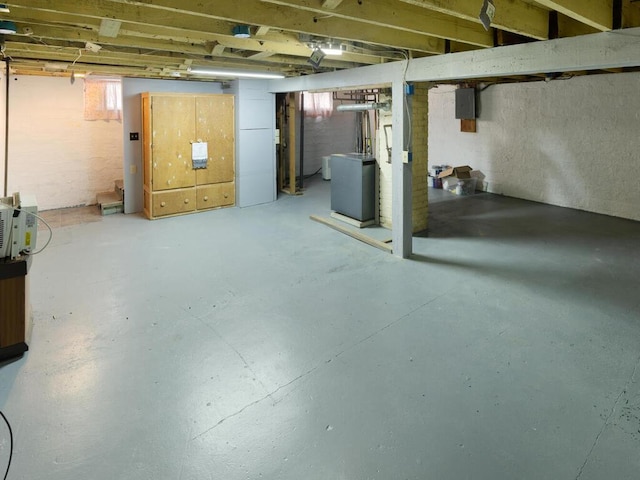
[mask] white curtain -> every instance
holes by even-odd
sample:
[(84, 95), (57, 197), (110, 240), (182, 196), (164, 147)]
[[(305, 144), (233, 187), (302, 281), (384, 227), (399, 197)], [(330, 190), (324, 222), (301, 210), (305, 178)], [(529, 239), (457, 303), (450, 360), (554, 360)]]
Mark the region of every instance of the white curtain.
[(333, 112), (333, 96), (331, 92), (312, 93), (308, 92), (304, 92), (304, 112), (307, 117), (325, 118), (331, 116)]
[(121, 81), (118, 79), (85, 79), (84, 89), (85, 111), (85, 120), (121, 120), (122, 116), (122, 96)]

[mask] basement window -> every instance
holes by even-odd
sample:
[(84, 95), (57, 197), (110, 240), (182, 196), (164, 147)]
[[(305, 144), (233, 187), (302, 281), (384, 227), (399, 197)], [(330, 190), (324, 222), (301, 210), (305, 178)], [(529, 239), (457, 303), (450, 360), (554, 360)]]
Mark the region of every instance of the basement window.
[(84, 86), (84, 116), (85, 120), (122, 120), (122, 91), (120, 79), (85, 79)]
[(331, 92), (324, 92), (316, 93), (304, 92), (304, 113), (306, 117), (326, 118), (331, 116), (333, 112), (333, 96)]

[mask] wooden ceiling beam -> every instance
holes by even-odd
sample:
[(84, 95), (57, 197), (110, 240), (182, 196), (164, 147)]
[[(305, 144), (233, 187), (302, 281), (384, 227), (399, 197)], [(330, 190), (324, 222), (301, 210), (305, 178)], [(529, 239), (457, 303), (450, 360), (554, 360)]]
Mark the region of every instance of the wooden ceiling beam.
[[(19, 27), (29, 26), (33, 31), (33, 37), (44, 43), (52, 39), (81, 42), (91, 42), (106, 46), (129, 47), (152, 50), (163, 50), (187, 53), (200, 56), (205, 55), (221, 56), (225, 49), (234, 49), (251, 50), (257, 53), (266, 52), (279, 58), (287, 56), (289, 64), (293, 61), (288, 57), (302, 57), (302, 61), (293, 62), (304, 66), (311, 52), (310, 47), (300, 41), (293, 34), (284, 34), (275, 30), (265, 34), (262, 39), (252, 38), (246, 39), (236, 38), (231, 35), (224, 35), (191, 31), (166, 27), (160, 27), (123, 22), (118, 37), (100, 37), (99, 32), (100, 19), (92, 17), (57, 13), (53, 14), (39, 10), (29, 10), (11, 7), (20, 15), (30, 15), (31, 18), (23, 18), (24, 22), (17, 22)], [(381, 54), (345, 52), (339, 59), (325, 61), (324, 65), (330, 65), (334, 68), (350, 68), (354, 66), (381, 63), (385, 57), (393, 59), (393, 55)], [(216, 48), (212, 50), (211, 44), (215, 44)]]
[[(548, 39), (548, 12), (541, 8), (519, 0), (493, 0), (496, 7), (496, 14), (492, 26), (499, 29), (541, 40)], [(479, 15), (482, 4), (481, 0), (400, 0), (403, 2), (422, 7), (434, 11), (464, 19), (473, 22), (480, 23)]]
[[(154, 65), (165, 68), (174, 69), (178, 68), (184, 70), (184, 64), (192, 65), (194, 62), (221, 67), (225, 66), (222, 62), (227, 62), (227, 67), (255, 69), (266, 69), (270, 71), (277, 71), (281, 66), (285, 66), (284, 70), (312, 70), (306, 58), (277, 55), (273, 53), (255, 56), (248, 55), (243, 52), (233, 52), (215, 48), (211, 50), (202, 46), (193, 46), (191, 51), (151, 53), (146, 49), (139, 49), (131, 47), (114, 50), (106, 47), (95, 53), (86, 51), (73, 44), (76, 40), (68, 41), (59, 41), (47, 44), (28, 43), (24, 40), (20, 42), (11, 41), (5, 44), (7, 54), (16, 60), (22, 58), (69, 63), (75, 61), (79, 64), (89, 64), (104, 63), (110, 65)], [(326, 59), (322, 63), (322, 68), (332, 70), (356, 67), (360, 65), (343, 60)], [(197, 59), (191, 58), (195, 54), (199, 55)]]
[(640, 3), (636, 0), (622, 0), (622, 28), (639, 27), (640, 25)]
[[(129, 52), (120, 51), (114, 52), (103, 49), (96, 53), (90, 52), (83, 52), (79, 58), (78, 47), (59, 45), (46, 45), (16, 42), (6, 42), (4, 51), (15, 60), (23, 59), (65, 63), (69, 64), (75, 61), (74, 69), (80, 71), (93, 69), (95, 65), (106, 65), (114, 67), (147, 67), (160, 69), (181, 70), (185, 60), (190, 60), (184, 55), (171, 53), (155, 54), (148, 54), (137, 52), (133, 49)], [(247, 59), (237, 53), (233, 57), (221, 59), (215, 58), (210, 60), (200, 59), (197, 66), (207, 68), (238, 68), (277, 72), (282, 69), (266, 63), (261, 65)], [(310, 65), (304, 67), (309, 73), (313, 71)], [(279, 59), (279, 64), (286, 59)], [(67, 68), (71, 68), (70, 64)]]
[(161, 27), (166, 26), (187, 30), (210, 31), (212, 22), (218, 21), (268, 27), (331, 38), (368, 43), (402, 49), (422, 51), (426, 53), (444, 53), (444, 40), (435, 37), (383, 27), (372, 29), (368, 24), (338, 18), (326, 19), (315, 19), (313, 14), (295, 9), (249, 0), (234, 0), (234, 2), (205, 2), (197, 0), (184, 0), (177, 6), (175, 0), (156, 0), (152, 3), (126, 0), (98, 0), (91, 2), (79, 2), (75, 0), (16, 0), (11, 5), (21, 6), (29, 9), (89, 16), (96, 18), (108, 18), (124, 22)]
[(558, 13), (558, 35), (560, 38), (591, 34), (599, 32), (600, 31), (586, 24), (579, 22), (571, 17)]
[(260, 0), (265, 3), (269, 3), (297, 9), (319, 15), (329, 15), (333, 18), (341, 18), (365, 23), (379, 27), (389, 27), (404, 31), (431, 35), (440, 38), (462, 42), (485, 47), (493, 47), (493, 34), (487, 31), (477, 22), (472, 22), (449, 15), (415, 6), (407, 3), (389, 0), (369, 0), (365, 2), (344, 2), (330, 10), (322, 7), (312, 0)]
[(431, 53), (444, 53), (444, 41), (434, 36), (405, 31), (383, 26), (373, 29), (363, 22), (336, 17), (322, 18), (301, 10), (254, 0), (236, 0), (229, 2), (190, 0), (182, 0), (177, 6), (175, 0), (156, 0), (151, 4), (128, 0), (113, 0), (114, 3), (121, 3), (143, 5), (153, 8), (180, 13), (185, 13), (214, 18), (251, 25), (264, 26), (336, 39), (360, 42)]
[(601, 31), (607, 31), (613, 29), (613, 0), (535, 0), (536, 3), (549, 9), (556, 11)]
[(338, 7), (342, 2), (342, 0), (323, 0), (322, 3), (322, 8), (329, 9), (334, 9)]
[[(106, 47), (126, 47), (154, 51), (158, 50), (202, 56), (212, 55), (217, 56), (222, 56), (225, 48), (233, 48), (254, 51), (257, 56), (251, 58), (265, 58), (273, 55), (299, 57), (303, 57), (304, 61), (295, 63), (304, 64), (311, 53), (311, 49), (301, 43), (299, 46), (279, 44), (275, 42), (239, 39), (233, 37), (221, 38), (212, 42), (206, 39), (195, 42), (191, 39), (182, 41), (169, 33), (164, 37), (157, 36), (152, 39), (145, 36), (140, 36), (138, 32), (128, 30), (124, 24), (118, 37), (100, 37), (94, 27), (77, 30), (71, 30), (63, 26), (40, 25), (31, 23), (34, 33), (39, 42), (58, 40), (70, 41), (83, 43), (90, 42)], [(335, 68), (349, 68), (357, 64), (371, 64), (380, 63), (380, 59), (372, 56), (357, 54), (346, 53), (338, 59), (334, 59), (330, 64)], [(210, 44), (215, 42), (215, 48), (211, 49)]]

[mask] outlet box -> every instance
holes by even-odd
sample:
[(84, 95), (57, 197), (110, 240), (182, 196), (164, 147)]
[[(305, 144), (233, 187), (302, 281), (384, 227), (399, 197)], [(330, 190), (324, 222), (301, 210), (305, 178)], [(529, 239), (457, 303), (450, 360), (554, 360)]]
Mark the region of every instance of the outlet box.
[(138, 141), (139, 139), (139, 132), (130, 132), (130, 141)]

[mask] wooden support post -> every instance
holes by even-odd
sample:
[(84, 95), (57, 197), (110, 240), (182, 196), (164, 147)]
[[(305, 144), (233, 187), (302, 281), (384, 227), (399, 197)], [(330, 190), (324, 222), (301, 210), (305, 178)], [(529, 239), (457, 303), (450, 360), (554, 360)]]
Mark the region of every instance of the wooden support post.
[(278, 101), (278, 127), (279, 131), (278, 158), (278, 191), (282, 191), (284, 188), (285, 176), (286, 174), (284, 152), (285, 153), (283, 138), (285, 122), (286, 97), (282, 96), (281, 101)]
[(412, 253), (412, 238), (413, 234), (412, 217), (412, 178), (411, 163), (403, 163), (404, 139), (404, 78), (396, 78), (392, 84), (392, 121), (394, 134), (392, 141), (392, 224), (393, 254), (403, 258), (408, 258)]
[(288, 96), (288, 116), (289, 120), (288, 124), (289, 128), (289, 139), (288, 143), (289, 157), (289, 194), (294, 195), (296, 194), (296, 127), (295, 129), (296, 121), (296, 108), (295, 93), (291, 92)]

